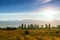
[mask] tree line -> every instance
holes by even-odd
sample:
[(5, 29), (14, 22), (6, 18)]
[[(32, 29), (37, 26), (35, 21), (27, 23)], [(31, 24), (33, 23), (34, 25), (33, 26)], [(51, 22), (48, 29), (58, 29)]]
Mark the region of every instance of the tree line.
[(5, 28), (0, 28), (0, 30), (10, 30), (21, 29), (60, 29), (60, 25), (55, 26), (57, 27), (51, 26), (51, 24), (47, 25), (46, 23), (44, 28), (44, 25), (40, 25), (40, 26), (36, 24), (31, 24), (29, 25), (23, 24), (19, 25), (18, 28), (14, 27), (5, 26), (7, 27)]

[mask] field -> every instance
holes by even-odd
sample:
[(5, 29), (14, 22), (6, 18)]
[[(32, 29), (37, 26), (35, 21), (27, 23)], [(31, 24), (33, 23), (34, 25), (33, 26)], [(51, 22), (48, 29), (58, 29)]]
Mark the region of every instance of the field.
[[(60, 31), (58, 30), (42, 30), (44, 29), (38, 30), (21, 30), (15, 29), (17, 30), (0, 30), (0, 40), (60, 40)], [(27, 34), (24, 32), (28, 31), (28, 33)]]

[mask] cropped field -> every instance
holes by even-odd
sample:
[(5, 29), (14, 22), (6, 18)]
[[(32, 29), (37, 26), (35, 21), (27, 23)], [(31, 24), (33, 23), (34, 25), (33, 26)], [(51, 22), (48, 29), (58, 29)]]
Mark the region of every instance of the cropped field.
[[(60, 30), (42, 30), (44, 29), (40, 30), (21, 30), (17, 29), (15, 30), (0, 30), (0, 40), (60, 40)], [(28, 31), (28, 34), (24, 33), (27, 31)]]

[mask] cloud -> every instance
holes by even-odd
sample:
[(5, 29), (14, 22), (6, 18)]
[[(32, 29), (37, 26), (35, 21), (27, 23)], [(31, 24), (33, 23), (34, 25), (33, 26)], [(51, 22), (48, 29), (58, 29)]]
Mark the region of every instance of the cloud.
[(47, 3), (52, 1), (54, 0), (42, 0), (42, 3)]

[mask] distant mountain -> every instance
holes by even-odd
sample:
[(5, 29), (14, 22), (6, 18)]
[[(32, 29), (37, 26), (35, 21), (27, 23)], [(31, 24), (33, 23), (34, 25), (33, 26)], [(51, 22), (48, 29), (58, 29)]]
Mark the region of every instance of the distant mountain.
[(15, 26), (16, 27), (23, 23), (24, 24), (28, 25), (29, 24), (35, 24), (42, 25), (43, 24), (44, 25), (50, 23), (51, 23), (51, 25), (57, 26), (55, 25), (60, 25), (60, 20), (53, 20), (49, 22), (47, 21), (35, 20), (23, 20), (21, 21), (0, 21), (0, 26), (5, 26), (3, 27), (8, 26)]
[(23, 20), (22, 22), (26, 24), (35, 24), (42, 25), (49, 24), (49, 23), (53, 26), (55, 26), (60, 25), (60, 20), (53, 20), (49, 21), (39, 20)]
[(58, 25), (60, 25), (60, 20), (52, 20), (50, 23), (55, 26)]
[(21, 21), (0, 21), (0, 26), (5, 26), (3, 27), (8, 26), (17, 26), (21, 23), (23, 22)]

